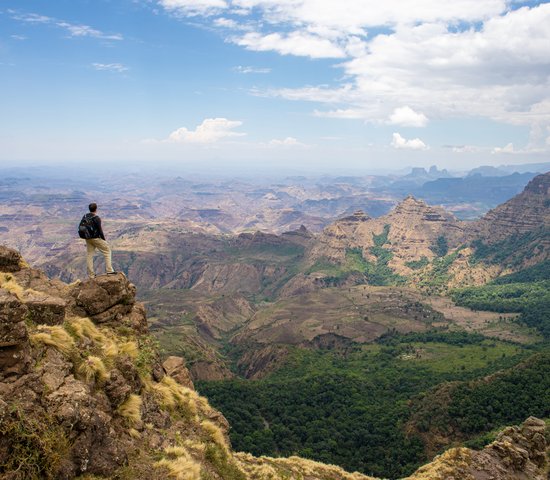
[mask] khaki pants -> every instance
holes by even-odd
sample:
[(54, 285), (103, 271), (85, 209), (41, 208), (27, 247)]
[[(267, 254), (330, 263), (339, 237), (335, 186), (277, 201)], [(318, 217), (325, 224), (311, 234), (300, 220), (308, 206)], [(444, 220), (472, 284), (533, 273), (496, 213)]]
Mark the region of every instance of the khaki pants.
[(95, 238), (91, 239), (86, 239), (87, 253), (87, 272), (89, 277), (92, 278), (95, 276), (93, 261), (94, 255), (96, 248), (104, 256), (105, 260), (106, 272), (109, 273), (114, 271), (112, 265), (111, 254), (111, 250), (107, 242), (100, 238)]

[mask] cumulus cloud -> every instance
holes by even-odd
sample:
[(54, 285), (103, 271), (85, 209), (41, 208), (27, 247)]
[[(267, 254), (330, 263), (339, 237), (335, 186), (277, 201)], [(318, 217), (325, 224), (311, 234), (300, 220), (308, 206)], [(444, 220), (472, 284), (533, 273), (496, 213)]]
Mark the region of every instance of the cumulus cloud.
[(404, 107), (396, 108), (393, 112), (389, 119), (388, 123), (394, 125), (406, 126), (415, 127), (422, 127), (426, 126), (428, 122), (428, 118), (422, 113), (418, 113), (409, 107), (405, 105)]
[[(527, 126), (532, 129), (528, 149), (547, 148), (547, 129), (550, 125), (550, 3), (522, 3), (515, 0), (459, 0), (443, 3), (439, 0), (388, 0), (382, 3), (370, 0), (254, 0), (158, 0), (168, 10), (177, 6), (201, 5), (207, 17), (217, 8), (224, 15), (213, 22), (223, 29), (226, 39), (247, 49), (313, 58), (339, 59), (337, 66), (343, 73), (336, 85), (273, 89), (255, 94), (316, 103), (315, 115), (336, 118), (355, 118), (377, 123), (421, 127), (433, 119), (480, 117), (510, 124)], [(246, 25), (248, 30), (244, 33), (241, 25)]]
[(340, 46), (324, 38), (304, 32), (295, 31), (288, 34), (272, 33), (266, 35), (256, 32), (250, 32), (241, 37), (234, 37), (232, 40), (238, 45), (254, 51), (274, 51), (284, 55), (288, 55), (303, 56), (313, 58), (341, 58), (345, 57), (345, 52)]
[(515, 152), (513, 143), (509, 143), (503, 147), (497, 147), (493, 148), (491, 152), (492, 154), (507, 153), (513, 153)]
[(197, 126), (195, 130), (189, 130), (184, 126), (172, 132), (168, 137), (166, 141), (176, 143), (201, 144), (210, 144), (215, 143), (226, 138), (242, 136), (246, 135), (245, 133), (233, 131), (242, 125), (242, 121), (229, 120), (225, 118), (209, 118), (204, 120), (201, 124)]
[(428, 150), (429, 148), (421, 139), (417, 138), (412, 139), (408, 140), (403, 137), (398, 133), (393, 133), (392, 138), (391, 146), (397, 149), (422, 150)]

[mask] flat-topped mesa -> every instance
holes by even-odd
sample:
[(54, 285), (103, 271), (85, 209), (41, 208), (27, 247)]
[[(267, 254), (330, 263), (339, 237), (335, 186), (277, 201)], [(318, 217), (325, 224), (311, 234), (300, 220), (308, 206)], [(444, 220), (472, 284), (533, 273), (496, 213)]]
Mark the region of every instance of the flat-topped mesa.
[(340, 239), (351, 237), (356, 231), (358, 227), (372, 219), (361, 210), (357, 210), (351, 215), (338, 219), (333, 223), (324, 228), (323, 235)]
[(337, 220), (338, 223), (347, 222), (345, 223), (361, 222), (365, 222), (369, 220), (370, 218), (366, 213), (359, 209), (355, 211), (352, 215), (347, 216)]

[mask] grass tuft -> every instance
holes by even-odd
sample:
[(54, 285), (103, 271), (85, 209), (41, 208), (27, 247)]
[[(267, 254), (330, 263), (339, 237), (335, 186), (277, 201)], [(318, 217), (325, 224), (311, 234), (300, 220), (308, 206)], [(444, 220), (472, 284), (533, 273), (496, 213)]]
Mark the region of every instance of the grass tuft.
[(90, 355), (83, 361), (79, 368), (79, 372), (85, 377), (88, 382), (93, 381), (91, 380), (102, 382), (108, 380), (109, 374), (102, 360), (98, 357)]
[(118, 350), (120, 354), (124, 354), (129, 356), (129, 357), (133, 359), (137, 358), (139, 351), (137, 343), (134, 341), (129, 341), (118, 344)]
[(165, 457), (156, 463), (155, 466), (167, 469), (170, 477), (176, 478), (178, 480), (201, 480), (201, 466), (190, 455), (184, 447), (169, 447), (165, 449)]
[(107, 338), (97, 327), (89, 318), (74, 318), (68, 321), (73, 330), (75, 334), (78, 338), (83, 339), (87, 338), (99, 343), (105, 343), (107, 340)]
[(8, 291), (16, 296), (20, 300), (22, 300), (23, 293), (24, 291), (23, 287), (18, 284), (15, 279), (11, 274), (7, 273), (0, 273), (0, 287)]
[(227, 446), (225, 438), (221, 430), (217, 425), (212, 422), (208, 420), (204, 420), (201, 422), (201, 426), (208, 435), (211, 440), (212, 440), (222, 448), (227, 449)]
[(120, 415), (127, 420), (130, 425), (134, 427), (141, 425), (141, 413), (142, 399), (139, 395), (135, 394), (131, 394), (126, 401), (121, 404), (117, 410)]
[(62, 353), (66, 355), (70, 355), (74, 349), (75, 345), (73, 338), (60, 326), (38, 326), (39, 332), (30, 335), (30, 340), (33, 345), (42, 344), (54, 347)]
[(150, 388), (157, 393), (161, 405), (166, 408), (178, 411), (188, 417), (197, 415), (197, 401), (198, 395), (190, 389), (179, 384), (172, 378), (167, 375), (160, 382), (151, 384)]

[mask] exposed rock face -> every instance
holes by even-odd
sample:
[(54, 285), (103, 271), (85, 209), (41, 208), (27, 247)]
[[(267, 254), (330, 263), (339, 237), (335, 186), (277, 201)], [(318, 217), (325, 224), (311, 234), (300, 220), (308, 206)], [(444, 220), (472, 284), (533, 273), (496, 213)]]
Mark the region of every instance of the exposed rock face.
[(323, 258), (334, 263), (343, 263), (348, 249), (361, 249), (366, 260), (375, 261), (370, 249), (375, 245), (374, 237), (383, 235), (386, 228), (387, 238), (384, 247), (394, 255), (389, 265), (398, 273), (409, 274), (410, 270), (405, 266), (406, 262), (419, 260), (423, 257), (430, 259), (435, 257), (434, 248), (439, 237), (443, 237), (450, 247), (456, 247), (464, 237), (464, 224), (442, 208), (430, 206), (424, 202), (409, 195), (387, 215), (372, 220), (360, 211), (351, 216), (339, 220), (325, 228), (317, 243), (310, 250), (308, 258), (311, 263)]
[(523, 234), (543, 227), (550, 228), (550, 172), (532, 178), (523, 192), (501, 205), (490, 211), (482, 218), (473, 224), (469, 230), (470, 236), (480, 238), (489, 243), (494, 243), (510, 236)]
[(21, 255), (15, 250), (2, 245), (0, 245), (0, 272), (15, 272), (21, 269), (20, 265), (22, 260)]
[(114, 275), (102, 275), (95, 278), (87, 280), (76, 285), (72, 293), (76, 303), (76, 309), (81, 311), (84, 316), (89, 316), (98, 323), (103, 323), (119, 319), (123, 316), (128, 314), (132, 309), (135, 297), (135, 286), (130, 283), (126, 278), (123, 273), (118, 273)]
[(233, 373), (228, 369), (226, 365), (218, 361), (202, 361), (202, 360), (193, 363), (189, 368), (192, 378), (207, 381), (212, 381), (229, 379), (234, 377)]
[(474, 451), (463, 448), (457, 448), (449, 450), (429, 464), (421, 468), (411, 476), (408, 480), (543, 480), (547, 480), (546, 464), (547, 443), (545, 436), (545, 422), (531, 416), (520, 426), (508, 427), (498, 434), (496, 440), (481, 451)]
[(302, 274), (297, 274), (280, 289), (279, 297), (283, 298), (306, 294), (317, 290), (321, 288), (334, 287), (348, 287), (367, 283), (367, 276), (358, 272), (353, 272), (341, 278), (335, 279), (323, 273), (316, 272), (308, 275)]
[(271, 372), (277, 369), (287, 356), (289, 352), (285, 346), (277, 345), (270, 345), (254, 350), (248, 350), (241, 358), (238, 363), (238, 367), (246, 379), (259, 379), (264, 377)]
[(185, 365), (185, 360), (181, 357), (173, 356), (169, 356), (163, 363), (162, 365), (167, 375), (171, 376), (175, 380), (182, 385), (191, 389), (195, 389), (194, 388), (193, 382), (187, 369)]
[(48, 295), (40, 292), (36, 292), (25, 296), (24, 300), (28, 310), (28, 316), (29, 320), (37, 324), (58, 325), (63, 323), (65, 316), (67, 302), (61, 298)]
[(252, 317), (254, 310), (245, 297), (239, 294), (224, 296), (208, 304), (202, 304), (198, 306), (194, 319), (200, 331), (207, 336), (217, 340), (221, 339), (223, 334), (228, 332), (238, 326), (242, 325)]
[(0, 288), (0, 381), (13, 375), (19, 375), (25, 372), (29, 365), (30, 359), (28, 353), (28, 333), (25, 324), (25, 319), (28, 311), (26, 306), (22, 304), (16, 296), (5, 290)]
[(207, 264), (201, 275), (191, 287), (193, 290), (204, 293), (232, 294), (237, 292), (242, 293), (256, 293), (260, 291), (262, 287), (262, 283), (265, 279), (269, 279), (273, 280), (280, 277), (285, 274), (286, 270), (285, 266), (263, 265), (254, 265), (246, 263), (229, 263), (227, 264)]

